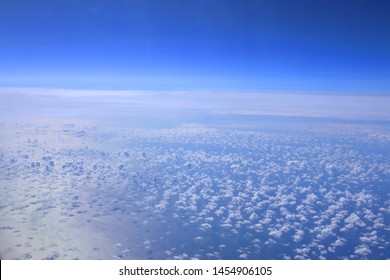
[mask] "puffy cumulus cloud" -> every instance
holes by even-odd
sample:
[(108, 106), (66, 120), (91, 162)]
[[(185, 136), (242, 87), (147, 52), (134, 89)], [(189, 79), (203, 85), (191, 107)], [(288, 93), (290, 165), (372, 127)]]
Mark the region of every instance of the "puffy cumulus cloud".
[(340, 238), (338, 239), (331, 244), (335, 246), (337, 247), (338, 246), (343, 246), (346, 242), (347, 241), (343, 238)]
[(345, 220), (344, 219), (345, 225), (342, 229), (342, 231), (346, 231), (347, 230), (352, 229), (357, 226), (359, 227), (363, 227), (366, 225), (360, 218), (356, 213), (351, 213), (350, 216), (348, 216)]
[(208, 223), (202, 223), (199, 228), (204, 231), (206, 231), (212, 228), (212, 225)]
[(303, 238), (305, 234), (305, 232), (303, 230), (299, 229), (297, 229), (295, 234), (293, 236), (293, 241), (296, 242), (300, 242)]
[(284, 231), (273, 229), (269, 229), (269, 235), (274, 238), (278, 239), (282, 236), (283, 232)]
[(371, 254), (371, 250), (369, 248), (366, 244), (362, 244), (364, 245), (361, 245), (356, 248), (355, 247), (354, 253), (359, 255), (366, 256), (370, 254)]
[(248, 254), (245, 253), (238, 256), (240, 257), (238, 258), (243, 259), (248, 259)]
[(184, 260), (189, 259), (189, 258), (188, 254), (184, 253), (179, 255), (173, 256), (174, 261), (175, 260)]

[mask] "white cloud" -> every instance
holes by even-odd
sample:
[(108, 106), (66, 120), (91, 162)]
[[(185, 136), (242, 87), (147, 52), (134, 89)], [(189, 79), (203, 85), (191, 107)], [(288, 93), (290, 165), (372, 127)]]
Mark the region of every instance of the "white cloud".
[(371, 251), (367, 245), (363, 244), (364, 245), (361, 245), (355, 249), (355, 254), (357, 254), (365, 256), (369, 255), (371, 252)]
[(211, 229), (212, 227), (212, 225), (208, 223), (204, 223), (200, 225), (200, 230), (206, 231), (207, 230)]
[(108, 104), (115, 109), (142, 108), (148, 110), (170, 110), (174, 109), (187, 110), (199, 110), (211, 112), (218, 114), (261, 115), (324, 117), (351, 119), (361, 119), (390, 120), (390, 97), (385, 95), (343, 95), (270, 93), (248, 92), (214, 92), (176, 91), (140, 91), (118, 90), (81, 90), (59, 89), (25, 88), (0, 88), (0, 104), (8, 106), (21, 106), (23, 99), (33, 96), (39, 96), (38, 102), (45, 104), (48, 99), (59, 98), (69, 106), (78, 102), (86, 106), (102, 104)]

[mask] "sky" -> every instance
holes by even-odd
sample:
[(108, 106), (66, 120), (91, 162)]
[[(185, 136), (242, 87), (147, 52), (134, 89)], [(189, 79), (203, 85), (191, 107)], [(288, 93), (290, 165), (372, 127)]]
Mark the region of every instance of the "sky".
[(339, 93), (390, 94), (390, 1), (340, 0), (336, 1), (242, 0), (106, 0), (63, 1), (59, 0), (0, 0), (0, 87), (47, 87), (51, 88), (189, 90), (241, 90), (270, 92)]

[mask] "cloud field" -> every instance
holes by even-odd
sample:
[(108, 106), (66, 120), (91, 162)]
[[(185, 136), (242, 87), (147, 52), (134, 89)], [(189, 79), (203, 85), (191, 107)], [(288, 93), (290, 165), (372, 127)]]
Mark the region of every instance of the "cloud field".
[[(388, 186), (390, 182), (390, 135), (387, 122), (371, 122), (345, 119), (339, 120), (326, 118), (300, 119), (292, 116), (317, 103), (317, 108), (330, 106), (330, 101), (350, 100), (349, 105), (339, 103), (340, 111), (322, 110), (328, 114), (337, 114), (347, 107), (357, 116), (369, 111), (355, 112), (356, 108), (378, 107), (374, 103), (386, 104), (387, 97), (379, 96), (370, 103), (364, 96), (314, 97), (304, 104), (304, 96), (274, 96), (258, 95), (255, 103), (252, 92), (239, 98), (232, 93), (222, 100), (218, 95), (184, 97), (183, 93), (117, 93), (110, 97), (105, 93), (84, 92), (70, 97), (65, 90), (31, 93), (19, 89), (1, 93), (0, 152), (1, 217), (0, 224), (0, 255), (7, 259), (389, 259), (390, 203)], [(275, 111), (277, 98), (281, 100), (278, 109), (286, 114), (283, 118), (268, 118), (250, 112)], [(150, 118), (143, 127), (136, 121)], [(251, 114), (252, 118), (238, 117), (244, 114)], [(182, 117), (192, 109), (191, 117)]]

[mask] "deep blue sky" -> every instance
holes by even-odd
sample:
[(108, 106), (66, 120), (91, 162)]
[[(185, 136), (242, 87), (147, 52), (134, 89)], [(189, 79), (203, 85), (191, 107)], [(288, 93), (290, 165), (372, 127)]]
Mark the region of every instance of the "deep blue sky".
[(34, 0), (0, 0), (0, 86), (64, 87), (69, 88), (184, 89), (235, 89), (267, 91), (344, 92), (390, 93), (390, 1), (330, 0), (317, 1), (269, 0), (162, 0), (158, 1), (136, 0), (82, 0), (78, 1)]

